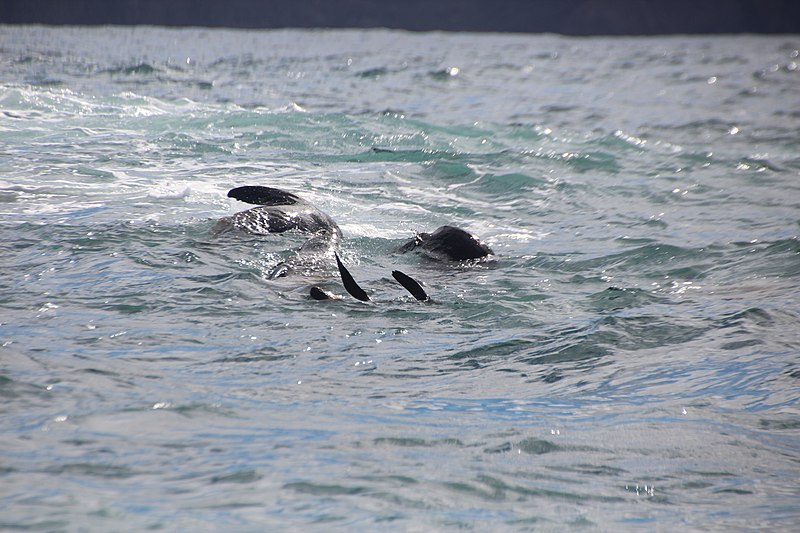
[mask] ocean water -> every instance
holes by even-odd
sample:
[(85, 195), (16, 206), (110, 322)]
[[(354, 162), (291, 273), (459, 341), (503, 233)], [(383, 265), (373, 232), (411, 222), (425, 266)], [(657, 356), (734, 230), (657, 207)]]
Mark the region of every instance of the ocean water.
[[(706, 531), (791, 530), (800, 524), (800, 38), (796, 36), (613, 38), (366, 31), (237, 31), (201, 29), (0, 27), (0, 529), (33, 531), (451, 531)], [(333, 265), (274, 281), (266, 274), (302, 244), (303, 235), (208, 236), (215, 220), (246, 207), (225, 197), (229, 188), (250, 183), (294, 191), (335, 218), (345, 234), (340, 255), (373, 300), (312, 301), (306, 296), (310, 283), (324, 283), (344, 295)], [(496, 251), (491, 261), (441, 266), (392, 252), (405, 238), (452, 223), (479, 235)], [(423, 282), (433, 301), (418, 303), (389, 276), (397, 267)]]

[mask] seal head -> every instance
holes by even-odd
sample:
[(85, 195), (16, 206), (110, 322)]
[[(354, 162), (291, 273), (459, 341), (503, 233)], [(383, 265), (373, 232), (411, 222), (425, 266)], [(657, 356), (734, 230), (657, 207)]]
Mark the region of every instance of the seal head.
[(404, 244), (397, 251), (401, 253), (406, 253), (413, 250), (418, 250), (435, 259), (448, 261), (457, 261), (482, 258), (492, 254), (492, 249), (482, 242), (474, 235), (458, 227), (446, 225), (438, 228), (432, 233), (420, 233), (413, 239)]

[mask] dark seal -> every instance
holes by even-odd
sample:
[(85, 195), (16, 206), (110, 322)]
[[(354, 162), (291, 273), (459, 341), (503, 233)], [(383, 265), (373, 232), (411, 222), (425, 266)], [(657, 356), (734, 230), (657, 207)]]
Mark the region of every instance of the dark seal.
[(293, 230), (311, 234), (326, 235), (337, 240), (341, 238), (341, 232), (337, 224), (331, 217), (300, 197), (280, 189), (261, 186), (244, 186), (229, 190), (227, 197), (258, 206), (219, 220), (211, 230), (212, 235), (217, 235), (234, 229), (256, 234), (277, 233)]
[[(211, 229), (211, 236), (217, 236), (234, 230), (258, 235), (296, 231), (310, 235), (293, 259), (278, 264), (269, 274), (270, 279), (286, 276), (299, 265), (318, 264), (335, 259), (344, 288), (352, 297), (365, 302), (370, 301), (369, 295), (361, 288), (341, 261), (337, 253), (342, 237), (341, 230), (332, 218), (295, 194), (276, 188), (261, 186), (244, 186), (231, 189), (226, 196), (257, 206), (221, 219)], [(420, 233), (396, 250), (401, 253), (413, 251), (422, 252), (425, 257), (443, 262), (481, 259), (493, 254), (492, 250), (475, 236), (460, 228), (448, 225), (437, 228), (433, 233)], [(430, 301), (429, 296), (419, 282), (402, 272), (395, 270), (391, 276), (419, 301)], [(322, 288), (315, 286), (310, 289), (309, 296), (316, 300), (340, 299), (340, 297)]]
[(475, 236), (460, 228), (446, 225), (438, 228), (432, 233), (420, 233), (413, 239), (398, 248), (398, 252), (405, 253), (412, 251), (421, 251), (427, 256), (433, 259), (449, 261), (459, 261), (483, 258), (493, 254), (492, 249), (482, 242)]
[(303, 243), (293, 260), (278, 264), (269, 274), (270, 279), (282, 277), (297, 269), (297, 265), (318, 263), (322, 256), (332, 255), (338, 247), (342, 237), (341, 230), (332, 218), (295, 194), (276, 188), (261, 186), (245, 186), (231, 189), (226, 196), (258, 206), (221, 219), (211, 228), (210, 235), (216, 236), (233, 231), (241, 231), (257, 235), (288, 232), (292, 230), (309, 234), (309, 238)]

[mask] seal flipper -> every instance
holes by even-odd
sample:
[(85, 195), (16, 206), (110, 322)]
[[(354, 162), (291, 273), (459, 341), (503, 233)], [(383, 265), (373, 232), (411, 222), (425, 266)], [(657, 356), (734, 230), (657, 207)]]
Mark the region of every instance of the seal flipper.
[(229, 190), (227, 196), (246, 203), (263, 206), (294, 205), (300, 203), (306, 203), (301, 198), (291, 193), (276, 188), (261, 186), (242, 186)]
[(350, 294), (355, 298), (362, 301), (370, 301), (370, 299), (366, 292), (357, 284), (352, 276), (342, 263), (337, 253), (335, 256), (344, 287), (347, 291)]
[(337, 300), (342, 298), (328, 291), (317, 286), (313, 286), (310, 290), (309, 295), (312, 299), (320, 301), (327, 300)]
[(429, 297), (420, 284), (414, 279), (400, 271), (394, 270), (392, 272), (392, 276), (419, 301), (428, 301)]

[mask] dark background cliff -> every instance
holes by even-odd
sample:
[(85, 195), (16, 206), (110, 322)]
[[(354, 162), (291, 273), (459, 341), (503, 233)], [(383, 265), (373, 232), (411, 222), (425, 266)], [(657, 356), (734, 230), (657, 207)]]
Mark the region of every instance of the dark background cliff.
[(24, 23), (86, 25), (104, 24), (229, 27), (242, 28), (348, 28), (385, 27), (421, 31), (434, 30), (512, 32), (550, 32), (571, 35), (638, 35), (696, 33), (800, 33), (800, 0), (494, 0), (124, 0), (1, 0), (0, 5), (0, 23)]

